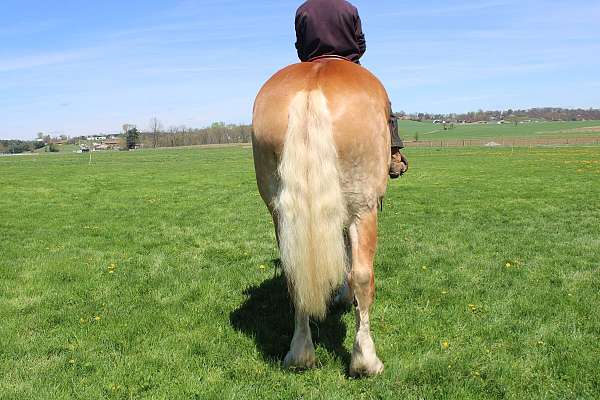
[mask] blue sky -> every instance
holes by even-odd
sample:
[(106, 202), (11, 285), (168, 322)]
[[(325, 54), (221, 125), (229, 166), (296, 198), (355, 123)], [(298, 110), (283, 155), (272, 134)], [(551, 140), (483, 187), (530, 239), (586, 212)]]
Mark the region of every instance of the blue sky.
[[(253, 98), (264, 81), (278, 69), (297, 60), (294, 47), (293, 16), (301, 1), (275, 0), (118, 0), (1, 0), (0, 13), (0, 138), (33, 138), (37, 132), (74, 135), (118, 131), (123, 123), (134, 123), (145, 129), (150, 118), (156, 115), (166, 127), (176, 124), (199, 128), (215, 121), (250, 123)], [(387, 87), (396, 111), (458, 112), (482, 109), (528, 108), (537, 106), (600, 107), (600, 2), (596, 0), (551, 1), (513, 0), (446, 1), (354, 0), (363, 20), (368, 49), (362, 63), (376, 74)]]

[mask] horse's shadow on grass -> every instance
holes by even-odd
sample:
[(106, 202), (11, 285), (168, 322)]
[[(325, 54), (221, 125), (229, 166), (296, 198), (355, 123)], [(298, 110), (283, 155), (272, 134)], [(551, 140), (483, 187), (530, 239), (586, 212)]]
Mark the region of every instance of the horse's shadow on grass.
[[(285, 279), (281, 273), (263, 282), (258, 286), (249, 287), (244, 293), (249, 297), (240, 307), (230, 313), (230, 324), (237, 330), (253, 338), (264, 359), (272, 363), (280, 364), (289, 349), (294, 329), (294, 314)], [(343, 345), (347, 329), (342, 317), (347, 308), (333, 307), (324, 321), (318, 322), (311, 321), (311, 325), (314, 343), (323, 347), (342, 361), (345, 366), (349, 365), (351, 356)], [(278, 265), (278, 259), (274, 263)]]

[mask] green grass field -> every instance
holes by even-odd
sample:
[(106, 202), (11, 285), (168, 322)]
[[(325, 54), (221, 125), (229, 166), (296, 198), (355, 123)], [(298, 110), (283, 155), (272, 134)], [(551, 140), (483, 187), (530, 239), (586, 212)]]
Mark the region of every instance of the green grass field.
[(256, 191), (250, 148), (200, 149), (96, 153), (90, 166), (88, 155), (66, 154), (0, 158), (0, 399), (192, 398), (205, 399), (358, 399), (597, 399), (600, 390), (600, 147), (497, 149), (407, 149), (412, 168), (406, 177), (391, 183), (380, 225), (380, 245), (376, 261), (377, 297), (372, 316), (373, 335), (387, 370), (378, 378), (358, 380), (348, 378), (347, 371), (354, 333), (353, 312), (335, 309), (325, 322), (313, 324), (319, 367), (303, 373), (286, 372), (279, 365), (292, 337), (292, 314), (283, 281), (276, 268), (278, 255), (271, 221)]
[(439, 140), (472, 139), (527, 139), (584, 137), (589, 136), (600, 137), (600, 121), (570, 122), (547, 122), (520, 124), (516, 125), (512, 124), (499, 125), (494, 123), (486, 124), (455, 124), (454, 129), (444, 130), (443, 125), (436, 125), (429, 121), (420, 122), (410, 121), (400, 121), (400, 129), (403, 139), (410, 141), (415, 139), (416, 134), (420, 141)]

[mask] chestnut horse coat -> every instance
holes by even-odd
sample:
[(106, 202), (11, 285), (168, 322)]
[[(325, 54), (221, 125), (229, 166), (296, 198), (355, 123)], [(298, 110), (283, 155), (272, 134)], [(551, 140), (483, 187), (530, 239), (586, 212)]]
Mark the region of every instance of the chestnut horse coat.
[(348, 228), (364, 214), (374, 213), (386, 190), (390, 162), (389, 103), (387, 93), (378, 79), (366, 69), (348, 61), (336, 59), (325, 59), (317, 61), (292, 65), (276, 73), (261, 89), (256, 99), (253, 120), (253, 147), (256, 173), (259, 191), (274, 219), (285, 272), (297, 310), (315, 317), (323, 317), (333, 290), (341, 285), (349, 264), (351, 255), (346, 246)]

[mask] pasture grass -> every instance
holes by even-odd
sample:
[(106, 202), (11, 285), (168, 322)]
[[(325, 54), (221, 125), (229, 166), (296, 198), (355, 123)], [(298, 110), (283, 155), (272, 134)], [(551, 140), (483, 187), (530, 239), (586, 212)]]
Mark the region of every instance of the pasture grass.
[(443, 124), (434, 124), (430, 121), (419, 122), (413, 121), (400, 121), (399, 125), (402, 138), (408, 141), (413, 141), (417, 136), (419, 141), (439, 140), (496, 139), (534, 139), (557, 138), (574, 138), (591, 136), (600, 138), (600, 121), (545, 122), (520, 124), (516, 125), (509, 123), (500, 125), (496, 123), (482, 124), (455, 124), (453, 129), (444, 130)]
[(188, 398), (341, 399), (356, 398), (425, 399), (595, 399), (600, 390), (600, 147), (519, 149), (407, 149), (412, 169), (406, 177), (391, 183), (380, 223), (380, 242), (376, 260), (377, 297), (371, 318), (377, 349), (387, 368), (382, 376), (370, 379), (349, 379), (347, 372), (353, 338), (353, 312), (333, 309), (326, 321), (312, 324), (319, 362), (318, 368), (301, 373), (286, 372), (280, 365), (292, 337), (292, 312), (278, 265), (273, 226), (256, 190), (250, 148), (190, 149), (95, 154), (91, 166), (88, 155), (64, 154), (0, 159), (0, 399)]

